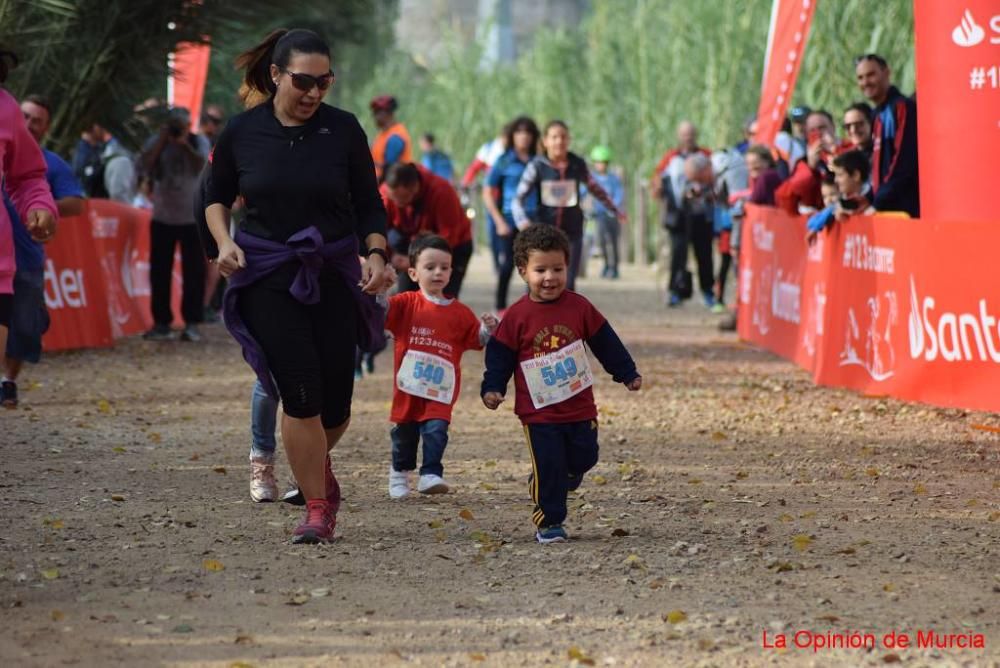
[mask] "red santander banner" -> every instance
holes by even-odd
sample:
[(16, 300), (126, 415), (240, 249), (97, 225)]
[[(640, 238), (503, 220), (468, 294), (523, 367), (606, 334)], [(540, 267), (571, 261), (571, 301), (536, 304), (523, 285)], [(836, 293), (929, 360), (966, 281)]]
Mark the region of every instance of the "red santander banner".
[(758, 127), (754, 142), (771, 145), (780, 129), (795, 87), (817, 0), (773, 0), (760, 100), (757, 115)]
[(198, 128), (210, 61), (211, 47), (207, 44), (184, 42), (178, 44), (169, 61), (171, 73), (168, 79), (168, 105), (187, 108), (191, 114), (191, 131), (196, 132)]
[(983, 281), (983, 267), (993, 266), (991, 257), (1000, 240), (996, 224), (947, 220), (940, 222), (916, 221), (891, 217), (855, 217), (837, 225), (811, 250), (804, 241), (805, 220), (768, 207), (748, 207), (740, 259), (739, 330), (741, 337), (769, 349), (810, 371), (816, 383), (852, 388), (871, 395), (886, 395), (944, 406), (1000, 412), (1000, 288), (996, 281)]
[(921, 213), (924, 218), (934, 220), (996, 221), (998, 217), (995, 196), (1000, 166), (1000, 2), (996, 0), (914, 0), (914, 12), (918, 102), (918, 131)]
[[(111, 201), (90, 199), (86, 201), (84, 214), (60, 219), (56, 238), (46, 246), (45, 298), (51, 321), (50, 328), (43, 338), (43, 348), (48, 351), (111, 346), (116, 338), (142, 333), (152, 325), (149, 277), (149, 244), (150, 212)], [(182, 320), (178, 317), (181, 288), (179, 258), (175, 258), (172, 299), (176, 323)]]

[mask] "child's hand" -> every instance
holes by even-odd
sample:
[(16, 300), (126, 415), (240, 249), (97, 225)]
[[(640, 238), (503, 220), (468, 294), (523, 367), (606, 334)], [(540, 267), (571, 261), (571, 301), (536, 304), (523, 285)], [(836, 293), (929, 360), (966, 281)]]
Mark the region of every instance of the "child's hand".
[(626, 384), (626, 388), (630, 391), (636, 391), (640, 390), (642, 383), (642, 376), (638, 376), (630, 382)]
[(813, 246), (816, 241), (818, 237), (818, 232), (811, 230), (807, 232), (806, 238), (808, 246)]
[(504, 396), (498, 392), (492, 391), (484, 394), (482, 398), (484, 405), (491, 410), (496, 410), (500, 404), (504, 401)]
[(491, 313), (483, 313), (480, 319), (486, 331), (492, 335), (499, 323), (499, 321), (495, 315)]

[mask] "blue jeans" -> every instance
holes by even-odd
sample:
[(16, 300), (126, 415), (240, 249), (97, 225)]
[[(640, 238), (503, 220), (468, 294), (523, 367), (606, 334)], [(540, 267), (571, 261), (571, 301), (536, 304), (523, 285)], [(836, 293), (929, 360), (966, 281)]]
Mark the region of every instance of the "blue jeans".
[(273, 459), (276, 448), (275, 432), (277, 420), (278, 402), (267, 395), (259, 380), (255, 380), (251, 402), (251, 431), (252, 435), (251, 458)]
[(502, 242), (502, 238), (498, 235), (495, 223), (492, 217), (488, 213), (485, 217), (488, 238), (495, 274), (500, 272), (504, 262), (504, 246)]
[(422, 422), (401, 423), (394, 425), (391, 430), (392, 452), (392, 468), (397, 471), (410, 471), (416, 469), (417, 449), (421, 436), (423, 441), (423, 463), (419, 470), (420, 475), (434, 475), (441, 476), (443, 472), (442, 458), (448, 441), (448, 421), (440, 419), (433, 419)]

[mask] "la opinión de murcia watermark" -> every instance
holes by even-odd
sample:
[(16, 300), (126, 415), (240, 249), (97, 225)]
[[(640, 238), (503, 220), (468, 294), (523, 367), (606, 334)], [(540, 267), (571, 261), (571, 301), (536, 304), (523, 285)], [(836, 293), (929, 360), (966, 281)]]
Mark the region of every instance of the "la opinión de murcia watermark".
[(911, 632), (895, 630), (880, 634), (855, 630), (841, 631), (816, 631), (801, 629), (790, 633), (770, 633), (766, 630), (762, 631), (761, 648), (767, 650), (785, 650), (789, 649), (806, 650), (815, 653), (828, 650), (851, 649), (867, 650), (884, 649), (927, 649), (966, 650), (985, 649), (985, 634), (974, 632), (944, 633), (933, 630), (918, 630)]

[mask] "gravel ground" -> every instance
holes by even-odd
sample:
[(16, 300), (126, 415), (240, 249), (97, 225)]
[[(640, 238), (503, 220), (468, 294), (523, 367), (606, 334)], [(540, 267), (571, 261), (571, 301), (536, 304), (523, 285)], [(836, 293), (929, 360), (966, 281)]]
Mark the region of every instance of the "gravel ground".
[[(281, 504), (253, 504), (247, 495), (250, 373), (221, 325), (208, 326), (204, 344), (122, 341), (115, 349), (54, 355), (24, 375), (21, 409), (0, 412), (5, 508), (0, 518), (0, 665), (336, 666), (731, 665), (1000, 665), (1000, 420), (996, 415), (941, 409), (813, 386), (806, 372), (716, 331), (715, 318), (697, 303), (667, 311), (648, 271), (627, 267), (622, 281), (582, 280), (580, 287), (612, 321), (638, 361), (645, 385), (636, 396), (602, 376), (595, 386), (601, 414), (601, 461), (570, 502), (570, 543), (542, 547), (533, 542), (526, 478), (530, 466), (521, 431), (508, 403), (494, 413), (483, 408), (475, 391), (482, 368), (479, 354), (465, 356), (466, 389), (456, 409), (446, 464), (452, 495), (388, 500), (390, 354), (379, 356), (377, 372), (357, 384), (353, 424), (333, 458), (346, 495), (335, 544), (313, 548), (288, 544), (301, 510)], [(479, 255), (464, 298), (477, 311), (488, 306), (492, 278)], [(910, 647), (893, 647), (891, 633), (909, 638)], [(985, 648), (960, 649), (958, 643), (985, 643)]]

